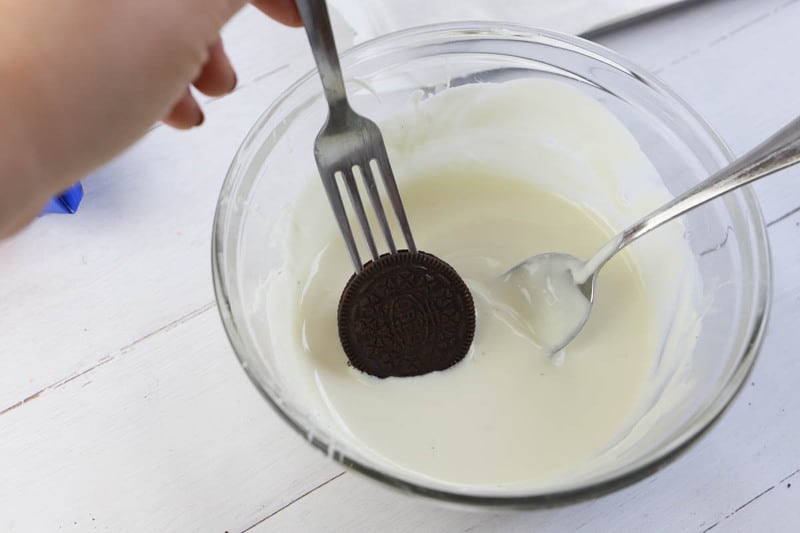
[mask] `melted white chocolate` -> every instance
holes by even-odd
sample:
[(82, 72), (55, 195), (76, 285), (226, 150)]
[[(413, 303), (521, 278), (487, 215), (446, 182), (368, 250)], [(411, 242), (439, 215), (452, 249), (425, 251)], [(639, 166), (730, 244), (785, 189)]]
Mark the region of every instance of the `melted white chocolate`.
[[(500, 84), (459, 87), (419, 102), (382, 126), (418, 248), (448, 261), (466, 281), (476, 302), (477, 328), (472, 349), (464, 360), (448, 370), (412, 378), (377, 379), (350, 368), (337, 338), (336, 304), (353, 268), (316, 180), (288, 213), (276, 237), (284, 243), (285, 267), (271, 274), (264, 288), (274, 361), (270, 361), (286, 399), (307, 413), (342, 448), (391, 472), (434, 479), (446, 484), (533, 490), (561, 484), (593, 470), (610, 447), (617, 446), (653, 397), (655, 359), (676, 316), (694, 317), (686, 298), (680, 312), (673, 309), (677, 285), (694, 291), (696, 278), (683, 279), (690, 256), (677, 226), (651, 241), (650, 251), (670, 245), (669, 257), (650, 258), (627, 250), (607, 263), (598, 279), (594, 309), (582, 333), (555, 358), (546, 349), (548, 332), (532, 331), (500, 278), (508, 269), (531, 255), (556, 251), (588, 258), (623, 225), (668, 197), (653, 168), (632, 137), (604, 107), (581, 92), (552, 81), (526, 80)], [(556, 315), (547, 328), (563, 327)], [(670, 372), (663, 360), (658, 371)]]

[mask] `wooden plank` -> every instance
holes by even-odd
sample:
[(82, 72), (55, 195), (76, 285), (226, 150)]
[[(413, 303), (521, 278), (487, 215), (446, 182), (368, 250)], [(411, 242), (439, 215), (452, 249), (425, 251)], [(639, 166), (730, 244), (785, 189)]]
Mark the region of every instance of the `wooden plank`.
[(74, 526), (78, 530), (137, 531), (240, 531), (339, 473), (339, 468), (311, 448), (273, 413), (245, 376), (231, 352), (215, 309), (208, 307), (194, 317), (110, 357), (96, 369), (48, 390), (35, 400), (0, 416), (0, 470), (4, 477), (0, 489), (0, 531), (51, 531)]
[(756, 531), (769, 524), (773, 531), (792, 531), (797, 529), (797, 524), (800, 520), (800, 491), (798, 491), (798, 475), (800, 471), (796, 470), (758, 493), (726, 514), (717, 522), (705, 529), (703, 533), (713, 529), (715, 533), (719, 531)]

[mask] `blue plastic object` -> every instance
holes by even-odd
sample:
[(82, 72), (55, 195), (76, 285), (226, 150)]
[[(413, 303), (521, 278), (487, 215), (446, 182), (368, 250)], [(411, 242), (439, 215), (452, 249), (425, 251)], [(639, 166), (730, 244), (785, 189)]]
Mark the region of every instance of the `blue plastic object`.
[(44, 208), (39, 216), (52, 213), (71, 214), (76, 212), (83, 197), (83, 189), (80, 183), (78, 183), (52, 199)]

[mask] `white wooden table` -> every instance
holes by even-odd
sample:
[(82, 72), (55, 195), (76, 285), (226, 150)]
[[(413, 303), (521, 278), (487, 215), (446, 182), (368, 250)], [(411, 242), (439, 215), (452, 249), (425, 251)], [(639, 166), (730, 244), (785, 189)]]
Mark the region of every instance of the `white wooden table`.
[[(564, 509), (527, 513), (465, 513), (402, 497), (343, 470), (309, 447), (280, 421), (248, 382), (232, 354), (213, 303), (209, 253), (212, 218), (217, 194), (233, 152), (260, 111), (311, 64), (302, 32), (282, 28), (247, 9), (226, 29), (228, 48), (239, 71), (240, 88), (229, 97), (207, 103), (207, 125), (185, 134), (157, 126), (142, 142), (85, 181), (86, 199), (77, 216), (47, 216), (0, 248), (0, 531), (527, 531), (797, 531), (800, 527), (800, 363), (796, 346), (800, 340), (800, 168), (756, 185), (768, 226), (774, 262), (773, 314), (760, 358), (749, 384), (714, 431), (671, 466), (637, 485), (602, 499)], [(739, 154), (800, 112), (800, 3), (795, 0), (720, 0), (702, 3), (596, 38), (659, 75), (711, 122)]]

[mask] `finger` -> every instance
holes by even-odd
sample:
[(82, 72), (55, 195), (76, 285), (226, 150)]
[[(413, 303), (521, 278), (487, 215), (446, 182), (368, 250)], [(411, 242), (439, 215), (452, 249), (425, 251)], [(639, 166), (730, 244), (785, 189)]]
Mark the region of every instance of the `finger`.
[(192, 95), (188, 88), (181, 98), (173, 107), (169, 114), (163, 120), (163, 122), (177, 129), (186, 129), (201, 125), (204, 120), (204, 115), (199, 105)]
[(251, 0), (251, 3), (256, 7), (275, 20), (288, 26), (298, 27), (302, 25), (302, 21), (297, 10), (294, 0)]
[(222, 45), (222, 41), (218, 40), (209, 49), (209, 56), (200, 73), (193, 83), (196, 88), (203, 93), (209, 96), (220, 96), (231, 92), (236, 86), (236, 75)]

